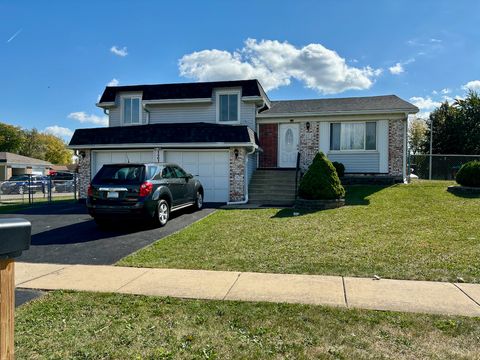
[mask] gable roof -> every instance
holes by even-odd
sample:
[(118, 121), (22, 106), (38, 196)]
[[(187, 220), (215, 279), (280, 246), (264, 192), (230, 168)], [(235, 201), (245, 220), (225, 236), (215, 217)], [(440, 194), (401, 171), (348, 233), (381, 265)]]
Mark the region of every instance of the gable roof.
[(214, 88), (242, 87), (242, 96), (252, 97), (257, 97), (266, 96), (264, 91), (260, 84), (256, 79), (251, 80), (222, 81), (208, 82), (183, 83), (163, 84), (141, 85), (117, 86), (107, 86), (104, 91), (98, 104), (115, 102), (116, 94), (120, 92), (143, 92), (142, 100), (156, 100), (179, 99), (201, 99), (212, 98)]
[(198, 123), (179, 123), (149, 124), (145, 125), (133, 126), (81, 129), (76, 129), (69, 144), (70, 148), (78, 148), (87, 147), (93, 145), (100, 145), (113, 148), (117, 145), (140, 144), (151, 147), (156, 144), (163, 144), (216, 143), (217, 146), (221, 143), (229, 143), (236, 144), (241, 143), (258, 144), (255, 133), (245, 125), (229, 125), (205, 123), (200, 122)]
[(52, 165), (50, 162), (34, 158), (23, 156), (21, 155), (8, 152), (0, 152), (0, 163), (16, 164), (35, 165)]
[(417, 107), (395, 95), (387, 95), (383, 96), (356, 97), (344, 98), (317, 99), (305, 100), (295, 100), (271, 101), (271, 108), (260, 112), (259, 117), (266, 117), (284, 115), (294, 115), (303, 114), (307, 115), (322, 114), (361, 113), (403, 112), (414, 113), (420, 111)]

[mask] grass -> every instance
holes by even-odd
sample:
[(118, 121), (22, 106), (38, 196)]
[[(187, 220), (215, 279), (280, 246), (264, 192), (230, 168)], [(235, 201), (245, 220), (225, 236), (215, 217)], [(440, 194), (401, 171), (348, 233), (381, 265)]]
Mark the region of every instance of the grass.
[(309, 359), (314, 358), (329, 359), (396, 358), (413, 359), (426, 358), (445, 359), (478, 358), (480, 351), (480, 319), (456, 317), (341, 309), (302, 305), (185, 300), (125, 295), (64, 292), (54, 292), (17, 309), (16, 317), (16, 354), (18, 359), (247, 359)]
[(347, 206), (338, 209), (293, 215), (292, 209), (221, 210), (193, 225), (121, 260), (118, 264), (127, 266), (202, 269), (286, 273), (325, 274), (351, 276), (371, 276), (375, 274), (387, 278), (451, 281), (460, 277), (469, 282), (480, 282), (480, 268), (477, 263), (480, 256), (480, 198), (459, 197), (445, 191), (450, 182), (432, 181), (387, 187), (371, 186), (354, 186), (347, 188)]

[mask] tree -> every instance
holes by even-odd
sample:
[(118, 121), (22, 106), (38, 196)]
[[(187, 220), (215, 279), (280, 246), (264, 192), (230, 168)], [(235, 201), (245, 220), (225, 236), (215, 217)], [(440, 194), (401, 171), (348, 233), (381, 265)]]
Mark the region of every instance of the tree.
[(0, 122), (0, 151), (4, 152), (8, 152), (17, 153), (19, 152), (24, 142), (24, 134), (21, 128), (11, 125)]
[(40, 142), (42, 145), (44, 153), (44, 160), (48, 161), (54, 164), (70, 164), (72, 161), (72, 151), (67, 149), (65, 143), (59, 138), (53, 135), (49, 134), (39, 134)]
[(24, 130), (24, 141), (21, 149), (19, 153), (24, 156), (40, 159), (45, 159), (45, 147), (42, 141), (41, 135), (35, 128), (30, 130)]
[(426, 141), (427, 125), (424, 119), (416, 118), (411, 121), (409, 125), (408, 136), (409, 147), (414, 155), (421, 152), (424, 147)]
[(432, 152), (435, 154), (460, 154), (473, 155), (480, 154), (480, 96), (475, 92), (471, 90), (463, 100), (459, 99), (452, 104), (445, 102), (431, 113), (427, 123), (426, 140), (424, 146), (424, 152), (428, 154), (430, 145), (430, 132), (433, 121), (433, 141)]

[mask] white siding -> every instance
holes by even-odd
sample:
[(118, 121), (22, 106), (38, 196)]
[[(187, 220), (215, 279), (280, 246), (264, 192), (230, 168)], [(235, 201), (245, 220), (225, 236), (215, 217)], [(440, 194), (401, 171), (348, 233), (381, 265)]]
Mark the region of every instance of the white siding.
[(345, 167), (345, 173), (379, 173), (379, 153), (376, 152), (372, 153), (365, 153), (334, 153), (328, 154), (328, 157), (332, 162), (335, 161), (342, 163)]
[[(188, 123), (197, 122), (216, 123), (216, 92), (214, 92), (211, 103), (172, 104), (152, 105), (147, 105), (147, 108), (150, 112), (150, 124), (165, 123)], [(240, 124), (249, 126), (252, 130), (256, 130), (256, 122), (255, 118), (256, 114), (256, 108), (254, 103), (246, 103), (240, 100)], [(117, 106), (110, 109), (109, 122), (109, 126), (121, 126), (121, 115), (120, 96), (117, 96)], [(147, 123), (147, 113), (142, 110), (142, 117), (143, 123)]]

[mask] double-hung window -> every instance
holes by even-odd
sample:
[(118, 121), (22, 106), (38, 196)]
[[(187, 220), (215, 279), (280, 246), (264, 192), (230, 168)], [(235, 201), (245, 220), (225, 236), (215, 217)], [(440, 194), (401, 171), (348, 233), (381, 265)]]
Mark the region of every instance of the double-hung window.
[(127, 125), (140, 124), (141, 122), (141, 100), (140, 96), (126, 96), (122, 98), (122, 110), (123, 124)]
[(237, 122), (239, 119), (239, 93), (219, 93), (217, 98), (218, 102), (218, 122)]
[(376, 122), (346, 122), (342, 123), (330, 123), (330, 150), (337, 151), (355, 151), (368, 150), (376, 150)]

